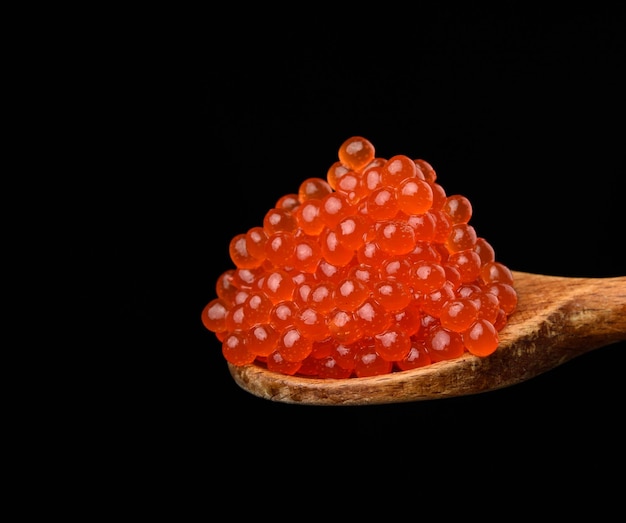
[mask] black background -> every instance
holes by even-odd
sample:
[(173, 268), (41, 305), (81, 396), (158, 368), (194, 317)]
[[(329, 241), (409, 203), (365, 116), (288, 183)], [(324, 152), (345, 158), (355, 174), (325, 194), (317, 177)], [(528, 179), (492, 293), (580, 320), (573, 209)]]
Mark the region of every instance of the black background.
[[(236, 12), (142, 15), (115, 25), (92, 58), (98, 95), (89, 105), (108, 130), (101, 143), (102, 190), (108, 199), (101, 225), (106, 242), (95, 250), (106, 268), (106, 290), (112, 293), (112, 342), (101, 357), (115, 369), (112, 379), (122, 393), (110, 410), (114, 433), (137, 457), (138, 467), (159, 473), (169, 465), (186, 479), (191, 470), (244, 492), (259, 482), (288, 484), (296, 470), (321, 473), (325, 478), (319, 497), (328, 496), (334, 473), (367, 477), (377, 486), (370, 465), (412, 470), (417, 482), (443, 472), (451, 489), (486, 496), (500, 478), (528, 474), (538, 492), (566, 478), (583, 491), (610, 471), (624, 473), (623, 382), (624, 342), (587, 354), (527, 383), (481, 395), (407, 404), (359, 407), (309, 407), (269, 402), (239, 389), (229, 375), (217, 339), (200, 324), (201, 308), (213, 298), (216, 278), (232, 265), (227, 254), (229, 239), (259, 223), (281, 195), (294, 192), (305, 178), (325, 175), (343, 141), (354, 134), (369, 138), (383, 158), (402, 153), (432, 163), (447, 194), (465, 194), (473, 204), (472, 224), (495, 248), (497, 258), (514, 270), (566, 276), (606, 277), (626, 274), (623, 258), (624, 96), (624, 8), (615, 6), (571, 7), (554, 13), (517, 2), (502, 2), (493, 8), (445, 8), (365, 11), (344, 16), (309, 6), (298, 13), (267, 10)], [(488, 472), (491, 484), (472, 485), (476, 472)]]

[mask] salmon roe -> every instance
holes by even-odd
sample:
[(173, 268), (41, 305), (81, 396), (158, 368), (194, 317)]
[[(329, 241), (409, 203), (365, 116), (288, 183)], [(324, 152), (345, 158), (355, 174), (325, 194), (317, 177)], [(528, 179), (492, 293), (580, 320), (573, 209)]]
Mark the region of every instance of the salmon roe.
[(467, 196), (447, 195), (431, 163), (400, 154), (386, 158), (378, 156), (372, 143), (359, 135), (346, 140), (339, 148), (338, 157), (323, 176), (306, 178), (293, 192), (283, 195), (256, 226), (234, 236), (228, 247), (233, 266), (217, 277), (214, 298), (201, 310), (202, 325), (217, 336), (224, 358), (233, 365), (257, 364), (281, 374), (330, 379), (345, 379), (405, 371), (470, 354), (484, 358), (497, 350), (500, 332), (518, 305), (512, 272), (496, 258), (494, 248), (469, 225), (473, 209)]

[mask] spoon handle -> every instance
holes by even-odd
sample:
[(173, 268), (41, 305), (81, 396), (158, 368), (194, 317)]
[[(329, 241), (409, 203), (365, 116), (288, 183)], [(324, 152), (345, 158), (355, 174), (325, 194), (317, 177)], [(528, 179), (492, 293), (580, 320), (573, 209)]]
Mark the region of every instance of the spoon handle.
[(626, 339), (626, 276), (594, 279), (584, 291), (580, 299), (572, 300), (569, 311), (569, 320), (574, 330), (581, 343), (593, 343), (594, 338), (603, 345)]
[[(561, 347), (570, 350), (584, 352), (626, 339), (626, 276), (599, 278), (567, 278), (543, 276), (539, 278), (529, 278), (525, 283), (525, 295), (520, 298), (534, 301), (531, 308), (520, 307), (536, 320), (539, 313), (544, 317), (538, 338), (549, 341), (549, 345), (553, 348)], [(516, 332), (517, 340), (523, 334), (524, 321)], [(536, 330), (536, 321), (532, 321), (528, 326)], [(520, 274), (520, 279), (526, 275)]]

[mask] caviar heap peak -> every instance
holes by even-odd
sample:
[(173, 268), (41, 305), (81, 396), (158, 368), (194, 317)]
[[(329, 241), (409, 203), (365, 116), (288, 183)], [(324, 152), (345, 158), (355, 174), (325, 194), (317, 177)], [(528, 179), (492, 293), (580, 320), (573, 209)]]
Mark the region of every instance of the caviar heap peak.
[(385, 158), (377, 156), (372, 142), (356, 135), (340, 145), (337, 159), (323, 176), (304, 179), (296, 192), (283, 195), (256, 226), (233, 237), (228, 248), (234, 267), (218, 276), (214, 296), (202, 310), (202, 324), (219, 339), (225, 360), (235, 365), (257, 364), (279, 373), (316, 378), (348, 379), (403, 371), (458, 357), (467, 352), (483, 358), (497, 350), (500, 332), (518, 303), (511, 270), (496, 260), (493, 246), (471, 226), (472, 205), (466, 196), (446, 193), (431, 163), (402, 154)]

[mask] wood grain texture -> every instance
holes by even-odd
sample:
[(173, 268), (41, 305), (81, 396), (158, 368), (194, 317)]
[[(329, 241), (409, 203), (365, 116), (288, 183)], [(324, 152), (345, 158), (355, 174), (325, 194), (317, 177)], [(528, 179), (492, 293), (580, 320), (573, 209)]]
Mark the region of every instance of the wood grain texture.
[(308, 405), (359, 405), (393, 403), (428, 400), (480, 393), (505, 387), (528, 380), (589, 351), (626, 339), (626, 276), (607, 278), (575, 278), (540, 275), (513, 271), (518, 298), (518, 306), (501, 332), (499, 347), (492, 355), (482, 358), (466, 354), (458, 359), (440, 362), (418, 369), (372, 377), (335, 380), (287, 376), (275, 373), (256, 365), (236, 366), (228, 364), (232, 377), (241, 388), (261, 398), (279, 402)]

